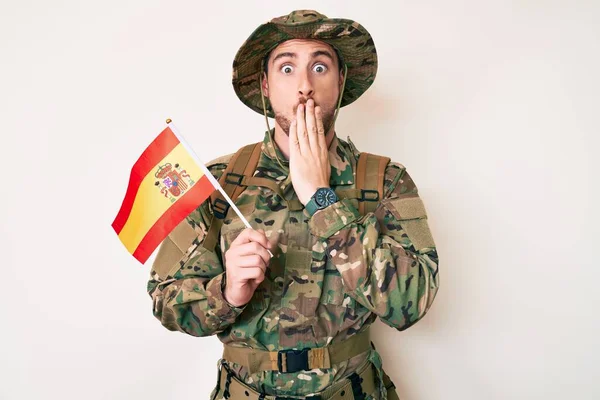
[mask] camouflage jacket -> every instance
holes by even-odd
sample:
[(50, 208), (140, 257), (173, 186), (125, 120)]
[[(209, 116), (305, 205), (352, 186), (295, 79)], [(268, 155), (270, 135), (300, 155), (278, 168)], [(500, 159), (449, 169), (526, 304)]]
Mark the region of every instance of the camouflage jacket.
[[(153, 313), (167, 329), (195, 336), (216, 335), (224, 343), (274, 351), (293, 348), (320, 347), (342, 340), (365, 330), (378, 317), (386, 324), (399, 330), (406, 329), (422, 318), (431, 306), (438, 289), (438, 256), (429, 229), (424, 209), (418, 217), (403, 218), (407, 203), (421, 202), (415, 184), (402, 164), (391, 162), (385, 172), (385, 195), (375, 212), (362, 216), (357, 211), (358, 201), (345, 199), (316, 212), (311, 219), (304, 209), (292, 212), (284, 199), (267, 188), (248, 186), (237, 199), (235, 203), (254, 229), (263, 229), (274, 247), (273, 255), (265, 277), (248, 304), (238, 308), (227, 303), (223, 296), (225, 280), (224, 255), (237, 235), (246, 227), (231, 209), (224, 222), (219, 243), (213, 253), (203, 248), (202, 243), (212, 217), (210, 204), (206, 201), (183, 222), (194, 228), (197, 237), (179, 260), (154, 262), (147, 290), (153, 301)], [(375, 349), (369, 352), (324, 369), (291, 373), (264, 371), (251, 374), (242, 366), (230, 364), (240, 379), (256, 389), (269, 394), (304, 395), (320, 391), (353, 372), (365, 362), (372, 362), (381, 374), (381, 358)], [(353, 188), (358, 152), (348, 137), (347, 142), (335, 137), (330, 147), (331, 187), (335, 189)], [(255, 176), (270, 178), (279, 182), (288, 200), (296, 198), (285, 158), (269, 139), (266, 131)], [(218, 180), (226, 167), (231, 154), (208, 164), (209, 169)], [(282, 163), (276, 160), (275, 151)]]

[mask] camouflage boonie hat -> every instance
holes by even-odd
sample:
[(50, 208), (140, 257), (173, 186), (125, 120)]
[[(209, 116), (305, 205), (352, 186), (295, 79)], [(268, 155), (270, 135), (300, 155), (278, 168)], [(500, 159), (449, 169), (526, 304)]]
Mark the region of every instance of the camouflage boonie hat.
[[(371, 85), (375, 78), (377, 70), (377, 53), (372, 37), (365, 28), (358, 23), (349, 19), (329, 18), (313, 10), (296, 10), (287, 15), (274, 18), (270, 21), (260, 26), (251, 34), (238, 51), (234, 59), (232, 81), (235, 92), (241, 101), (253, 110), (263, 115), (263, 106), (260, 87), (260, 76), (264, 57), (282, 42), (293, 39), (313, 39), (322, 41), (332, 46), (339, 54), (347, 67), (347, 73), (344, 91), (340, 107), (350, 104), (360, 97)], [(275, 118), (267, 97), (265, 97), (267, 116)]]

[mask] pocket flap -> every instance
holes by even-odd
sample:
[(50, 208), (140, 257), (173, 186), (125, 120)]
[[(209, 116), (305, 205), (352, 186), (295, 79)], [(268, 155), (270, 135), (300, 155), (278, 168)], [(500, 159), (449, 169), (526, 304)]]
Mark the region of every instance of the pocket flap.
[(421, 198), (417, 194), (412, 196), (390, 199), (387, 203), (386, 207), (399, 222), (402, 228), (412, 243), (413, 247), (418, 251), (424, 248), (431, 248), (435, 247), (435, 243), (429, 228), (425, 206)]
[(426, 210), (424, 204), (422, 200), (418, 195), (413, 197), (406, 197), (391, 199), (389, 204), (393, 206), (389, 208), (393, 215), (399, 220), (406, 220), (427, 218)]

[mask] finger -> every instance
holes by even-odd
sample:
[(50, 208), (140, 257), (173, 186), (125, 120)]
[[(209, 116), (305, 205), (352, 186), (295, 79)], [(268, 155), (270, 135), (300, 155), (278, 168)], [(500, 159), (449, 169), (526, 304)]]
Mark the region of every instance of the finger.
[(317, 137), (319, 146), (321, 151), (326, 153), (328, 152), (325, 135), (326, 135), (325, 129), (323, 123), (323, 119), (322, 110), (320, 106), (316, 106), (315, 109), (315, 115), (317, 127)]
[(315, 117), (315, 104), (313, 99), (309, 99), (306, 105), (306, 126), (308, 138), (309, 143), (312, 154), (318, 154), (318, 148), (319, 146), (317, 140), (317, 123)]
[(260, 268), (265, 273), (267, 267), (262, 258), (258, 255), (254, 254), (254, 255), (239, 256), (236, 263), (238, 268), (239, 268), (236, 273), (244, 273), (240, 271), (248, 269), (256, 268)]
[(244, 268), (243, 270), (239, 270), (239, 271), (236, 277), (237, 278), (241, 280), (255, 280), (260, 281), (264, 280), (264, 276), (265, 276), (264, 272), (265, 271), (260, 268), (256, 267), (252, 268)]
[[(247, 243), (240, 245), (235, 248), (235, 254), (243, 256), (248, 255), (257, 254), (261, 254), (263, 253), (268, 255), (267, 249), (260, 243), (251, 241)], [(267, 257), (267, 261), (271, 258), (269, 257), (271, 256)]]
[(249, 237), (251, 241), (260, 243), (261, 245), (267, 249), (271, 249), (273, 247), (272, 246), (265, 234), (264, 230), (260, 229), (256, 230), (254, 230), (251, 232)]
[(241, 245), (235, 249), (235, 254), (240, 255), (238, 256), (258, 255), (262, 258), (265, 264), (268, 264), (271, 258), (266, 248), (263, 247), (260, 243), (256, 242), (252, 242)]
[(270, 243), (267, 239), (264, 233), (250, 228), (245, 228), (232, 242), (230, 247), (238, 246), (246, 243), (253, 242), (257, 242), (262, 244), (266, 248), (270, 248)]
[(290, 158), (297, 153), (299, 154), (300, 150), (299, 143), (297, 135), (297, 124), (296, 120), (295, 120), (291, 122), (289, 133)]
[(231, 243), (231, 248), (238, 246), (245, 243), (248, 243), (249, 241), (248, 237), (249, 233), (249, 229), (245, 228), (247, 229), (242, 230), (238, 235)]
[(255, 231), (259, 233), (261, 235), (265, 237), (266, 241), (267, 244), (270, 245), (270, 243), (266, 237), (265, 231), (263, 229), (259, 228), (260, 229), (255, 229)]
[[(263, 229), (258, 229), (257, 231), (263, 235), (264, 235), (267, 244), (265, 247), (267, 252), (270, 257), (273, 257), (273, 255), (271, 251), (270, 250), (273, 246), (271, 242), (268, 239)], [(267, 263), (268, 265), (268, 260)]]
[(297, 136), (300, 150), (300, 154), (306, 154), (310, 150), (306, 128), (305, 115), (305, 107), (303, 104), (299, 104), (297, 110), (296, 120), (297, 126)]

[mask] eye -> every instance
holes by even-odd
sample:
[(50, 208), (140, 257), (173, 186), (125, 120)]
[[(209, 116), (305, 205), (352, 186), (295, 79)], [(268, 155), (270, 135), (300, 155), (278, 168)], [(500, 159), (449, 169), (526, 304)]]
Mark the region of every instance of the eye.
[(323, 73), (327, 71), (327, 67), (323, 64), (317, 64), (313, 67), (313, 71), (314, 71), (318, 73)]
[(290, 65), (285, 65), (281, 67), (280, 70), (282, 72), (285, 74), (291, 74), (289, 73), (293, 72), (293, 67)]

